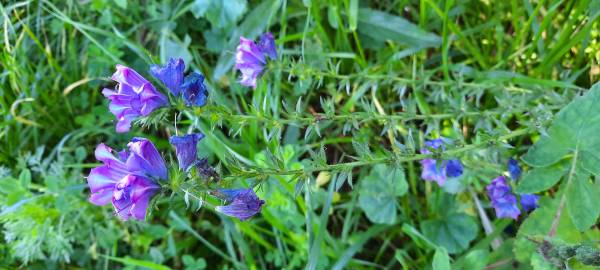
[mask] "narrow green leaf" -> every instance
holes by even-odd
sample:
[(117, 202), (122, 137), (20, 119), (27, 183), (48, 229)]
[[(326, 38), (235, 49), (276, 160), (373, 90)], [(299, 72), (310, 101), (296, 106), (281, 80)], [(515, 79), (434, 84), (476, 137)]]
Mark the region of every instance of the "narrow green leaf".
[(348, 12), (349, 28), (351, 31), (355, 31), (357, 29), (358, 13), (358, 9), (359, 1), (357, 0), (350, 0), (349, 8)]
[(100, 254), (99, 255), (108, 259), (114, 261), (121, 263), (128, 266), (135, 266), (153, 270), (167, 270), (171, 269), (171, 268), (161, 265), (148, 261), (141, 260), (129, 258), (127, 257), (124, 258), (108, 256)]
[(376, 40), (382, 41), (391, 40), (399, 42), (415, 47), (437, 47), (441, 45), (441, 38), (433, 33), (427, 32), (421, 29), (416, 25), (411, 22), (404, 19), (404, 18), (387, 13), (366, 8), (360, 8), (358, 11), (358, 30), (359, 32)]

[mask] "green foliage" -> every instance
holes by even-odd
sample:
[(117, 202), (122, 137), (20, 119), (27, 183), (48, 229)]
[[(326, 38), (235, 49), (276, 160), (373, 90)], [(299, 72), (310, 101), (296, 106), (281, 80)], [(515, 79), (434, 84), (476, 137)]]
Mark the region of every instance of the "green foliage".
[[(594, 198), (600, 197), (600, 188), (589, 180), (589, 171), (596, 171), (600, 164), (593, 153), (600, 151), (600, 142), (595, 134), (600, 133), (600, 118), (596, 117), (600, 112), (597, 105), (600, 100), (600, 84), (595, 84), (584, 96), (578, 97), (559, 112), (549, 129), (547, 135), (542, 136), (529, 150), (523, 158), (528, 164), (538, 168), (529, 173), (524, 178), (517, 191), (521, 192), (544, 191), (551, 187), (559, 180), (561, 175), (566, 173), (565, 196), (566, 204), (573, 222), (579, 231), (583, 231), (595, 224), (600, 214), (600, 205), (594, 202)], [(567, 157), (570, 170), (565, 171), (558, 167), (548, 167)], [(564, 207), (561, 202), (560, 211)]]
[[(360, 1), (356, 0), (290, 1), (151, 0), (142, 2), (113, 0), (73, 1), (38, 1), (0, 2), (0, 206), (0, 268), (55, 269), (69, 268), (92, 269), (335, 269), (551, 269), (566, 265), (571, 269), (593, 269), (598, 250), (598, 176), (600, 165), (597, 106), (600, 53), (599, 6), (596, 0), (568, 1)], [(176, 164), (167, 137), (199, 130), (207, 135), (198, 150), (219, 173), (221, 179), (184, 181), (184, 173), (170, 169), (172, 181), (153, 202), (146, 222), (120, 222), (108, 207), (90, 205), (84, 177), (98, 164), (92, 153), (100, 141), (119, 150), (134, 136), (150, 137), (170, 164)], [(100, 90), (116, 86), (109, 78), (116, 63), (130, 66), (149, 79), (148, 65), (162, 63), (173, 56), (185, 59), (187, 70), (203, 72), (210, 93), (208, 106), (189, 110), (179, 103), (137, 121), (129, 134), (115, 134), (114, 119)], [(484, 186), (505, 171), (508, 157), (526, 161), (523, 178), (514, 184), (515, 192), (540, 194), (540, 207), (516, 220), (496, 219)], [(279, 59), (268, 63), (255, 90), (239, 85), (239, 72), (232, 70), (240, 35), (252, 39), (269, 30), (276, 37)], [(261, 214), (243, 223), (216, 213), (208, 205), (222, 203), (204, 195), (212, 188), (253, 186), (266, 203)], [(460, 159), (466, 167), (463, 176), (448, 180), (443, 188), (420, 179), (423, 158)], [(454, 143), (433, 156), (418, 154), (425, 140), (446, 136)], [(550, 242), (547, 252), (539, 252), (542, 240)]]
[(396, 222), (397, 211), (396, 202), (396, 198), (403, 195), (407, 192), (408, 186), (402, 168), (394, 166), (390, 167), (382, 164), (379, 164), (374, 166), (369, 175), (362, 179), (359, 191), (359, 204), (362, 209), (370, 220), (375, 223), (392, 224)]

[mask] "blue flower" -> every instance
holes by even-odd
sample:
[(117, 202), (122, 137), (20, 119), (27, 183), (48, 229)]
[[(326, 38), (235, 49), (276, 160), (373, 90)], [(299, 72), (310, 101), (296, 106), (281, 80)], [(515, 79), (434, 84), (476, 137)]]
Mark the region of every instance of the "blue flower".
[(221, 189), (216, 192), (221, 197), (225, 199), (225, 201), (229, 203), (228, 205), (215, 207), (216, 211), (231, 217), (235, 217), (243, 221), (259, 213), (265, 201), (259, 199), (256, 195), (252, 188), (246, 189)]
[(181, 170), (186, 171), (190, 168), (189, 167), (195, 163), (197, 158), (197, 145), (199, 141), (205, 137), (203, 133), (195, 133), (182, 136), (171, 136), (169, 141), (175, 148), (179, 166)]
[(511, 157), (508, 161), (508, 165), (507, 165), (510, 176), (512, 180), (517, 181), (520, 177), (522, 173), (522, 171), (516, 160), (512, 158)]
[(522, 208), (527, 212), (531, 211), (539, 207), (538, 202), (539, 198), (540, 197), (534, 194), (523, 194), (522, 196), (521, 194), (520, 200)]
[(175, 59), (171, 58), (167, 64), (163, 66), (153, 65), (150, 69), (150, 73), (165, 85), (175, 97), (182, 95), (187, 106), (203, 106), (206, 104), (206, 100), (208, 96), (208, 92), (204, 83), (205, 78), (201, 73), (194, 72), (184, 77), (185, 64), (182, 59)]
[(180, 86), (184, 80), (184, 75), (185, 65), (183, 59), (177, 59), (171, 58), (166, 65), (162, 67), (157, 65), (152, 65), (150, 68), (150, 72), (153, 76), (161, 81), (170, 91), (174, 96), (179, 96), (180, 92)]
[[(454, 159), (445, 161), (441, 161), (441, 165), (434, 159), (425, 159), (421, 161), (423, 167), (422, 169), (421, 178), (427, 181), (433, 181), (437, 182), (439, 186), (443, 186), (448, 176), (449, 177), (458, 177), (462, 175), (463, 171), (463, 166), (460, 160)], [(428, 148), (435, 149), (440, 149), (445, 150), (444, 143), (445, 143), (443, 139), (437, 139), (433, 140), (424, 142), (427, 147), (420, 150), (422, 154), (430, 154), (431, 152)]]
[(203, 82), (204, 82), (205, 76), (195, 72), (185, 77), (184, 83), (182, 84), (180, 89), (183, 93), (183, 97), (186, 105), (189, 106), (196, 106), (200, 107), (206, 105), (206, 100), (208, 96), (208, 92)]
[(492, 204), (496, 212), (496, 216), (499, 218), (508, 217), (516, 220), (521, 212), (517, 205), (516, 197), (512, 194), (510, 186), (508, 185), (504, 176), (499, 176), (492, 181), (486, 188)]

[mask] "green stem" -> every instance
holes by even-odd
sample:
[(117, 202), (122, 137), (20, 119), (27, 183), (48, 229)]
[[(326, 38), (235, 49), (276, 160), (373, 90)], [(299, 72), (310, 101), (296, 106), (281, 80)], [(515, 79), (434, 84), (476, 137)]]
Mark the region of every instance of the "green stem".
[[(240, 178), (261, 177), (265, 180), (265, 176), (276, 175), (307, 175), (315, 172), (324, 171), (342, 171), (357, 167), (368, 166), (378, 164), (398, 162), (405, 162), (416, 161), (431, 158), (435, 158), (433, 154), (406, 154), (394, 156), (378, 158), (367, 160), (333, 164), (317, 166), (318, 167), (291, 170), (279, 169), (255, 168), (255, 171), (245, 171), (229, 175), (224, 178)], [(502, 141), (527, 134), (530, 132), (530, 128), (523, 128), (506, 135), (500, 136), (496, 139), (492, 139), (477, 143), (446, 151), (442, 153), (442, 157), (451, 156), (466, 152), (496, 143)]]

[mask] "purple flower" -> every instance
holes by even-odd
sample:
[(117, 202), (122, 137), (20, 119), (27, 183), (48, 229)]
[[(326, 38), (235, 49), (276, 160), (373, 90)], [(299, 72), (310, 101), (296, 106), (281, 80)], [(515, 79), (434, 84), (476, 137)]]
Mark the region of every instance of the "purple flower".
[(180, 92), (180, 86), (184, 81), (184, 74), (185, 66), (184, 61), (180, 58), (176, 59), (170, 58), (167, 64), (163, 67), (156, 65), (152, 65), (150, 68), (150, 73), (156, 78), (163, 82), (173, 95), (174, 96), (179, 96)]
[(520, 200), (522, 208), (527, 212), (531, 211), (535, 209), (539, 206), (538, 204), (539, 196), (532, 194), (523, 194), (522, 196), (521, 194)]
[(225, 199), (229, 204), (225, 206), (219, 206), (215, 207), (216, 211), (229, 216), (236, 217), (243, 221), (255, 215), (260, 212), (261, 208), (265, 201), (259, 199), (256, 195), (252, 188), (246, 189), (221, 189), (216, 192), (221, 197)]
[(521, 175), (522, 171), (516, 160), (512, 158), (510, 158), (507, 165), (508, 169), (511, 179), (515, 181), (519, 179)]
[(206, 100), (208, 96), (208, 92), (204, 83), (204, 76), (196, 72), (193, 72), (184, 78), (185, 65), (183, 59), (175, 59), (171, 58), (165, 66), (152, 65), (150, 69), (151, 74), (165, 84), (165, 85), (175, 97), (182, 95), (187, 106), (203, 106), (206, 104)]
[[(421, 178), (427, 181), (433, 181), (437, 182), (439, 186), (443, 186), (445, 182), (447, 177), (458, 177), (462, 175), (463, 171), (463, 166), (460, 160), (454, 159), (445, 161), (441, 161), (441, 165), (434, 159), (425, 159), (421, 161), (422, 167), (423, 165), (422, 171)], [(445, 150), (444, 143), (443, 139), (437, 139), (433, 140), (424, 142), (427, 148), (420, 149), (422, 154), (430, 154), (431, 152), (428, 148)]]
[(237, 48), (236, 57), (236, 68), (242, 73), (242, 77), (240, 83), (245, 86), (256, 88), (256, 83), (257, 79), (262, 73), (266, 64), (266, 60), (265, 55), (272, 59), (276, 59), (276, 51), (274, 39), (272, 33), (265, 33), (260, 38), (258, 45), (252, 40), (240, 37), (240, 43)]
[(99, 144), (95, 151), (95, 157), (104, 164), (92, 169), (87, 179), (91, 191), (90, 202), (97, 205), (104, 205), (112, 201), (116, 214), (125, 221), (132, 217), (140, 220), (144, 220), (150, 199), (160, 190), (159, 180), (166, 180), (168, 176), (164, 161), (152, 143), (145, 138), (134, 138), (128, 145), (129, 149), (118, 153), (118, 157), (114, 156), (112, 149), (103, 144)]
[(156, 90), (153, 85), (134, 70), (130, 68), (120, 65), (116, 65), (116, 72), (112, 75), (111, 79), (119, 83), (117, 86), (116, 92), (105, 88), (102, 92), (104, 96), (110, 100), (109, 110), (116, 116), (117, 120), (116, 131), (121, 133), (129, 131), (131, 126), (131, 122), (140, 116), (146, 116), (156, 109), (166, 105), (168, 101), (166, 97)]
[(178, 161), (180, 169), (186, 172), (192, 164), (196, 161), (197, 157), (197, 145), (200, 140), (204, 138), (204, 134), (200, 133), (195, 133), (182, 136), (171, 136), (169, 141), (176, 149), (176, 154)]
[(184, 101), (187, 106), (198, 106), (200, 107), (206, 105), (206, 100), (208, 96), (208, 92), (204, 84), (204, 76), (198, 73), (194, 72), (185, 77), (185, 80), (181, 87), (183, 94)]
[(521, 213), (517, 205), (517, 201), (515, 196), (511, 192), (511, 188), (507, 183), (504, 176), (499, 176), (490, 183), (486, 188), (492, 204), (496, 212), (498, 218), (508, 217), (516, 220)]
[(272, 34), (273, 33), (268, 32), (260, 36), (258, 44), (260, 50), (270, 58), (274, 60), (277, 58), (276, 47), (274, 38)]

